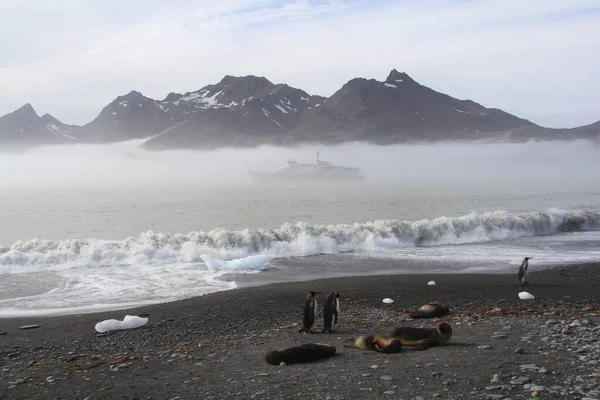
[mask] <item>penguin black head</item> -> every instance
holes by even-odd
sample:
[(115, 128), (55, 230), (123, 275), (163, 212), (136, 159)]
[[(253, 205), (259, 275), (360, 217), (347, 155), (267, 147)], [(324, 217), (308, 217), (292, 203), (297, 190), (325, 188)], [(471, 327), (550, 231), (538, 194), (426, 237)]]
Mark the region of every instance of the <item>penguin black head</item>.
[(534, 257), (524, 257), (524, 260), (528, 261), (529, 260), (533, 258)]
[(322, 292), (309, 291), (308, 294), (309, 297), (313, 297), (317, 294), (321, 293)]

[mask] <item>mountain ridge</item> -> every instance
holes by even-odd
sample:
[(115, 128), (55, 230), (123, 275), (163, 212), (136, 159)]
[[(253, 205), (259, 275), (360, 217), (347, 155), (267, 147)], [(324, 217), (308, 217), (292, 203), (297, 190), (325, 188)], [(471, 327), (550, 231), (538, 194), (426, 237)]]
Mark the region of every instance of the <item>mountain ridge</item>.
[(546, 128), (496, 108), (488, 108), (472, 100), (461, 100), (421, 84), (407, 74), (393, 68), (384, 81), (359, 77), (351, 79), (329, 97), (313, 95), (284, 83), (274, 83), (265, 77), (254, 75), (239, 76), (225, 75), (220, 81), (186, 93), (169, 93), (163, 100), (152, 99), (135, 90), (117, 97), (102, 109), (94, 119), (81, 126), (65, 124), (47, 113), (40, 117), (29, 103), (0, 118), (0, 146), (23, 146), (71, 143), (108, 143), (134, 139), (146, 139), (142, 147), (157, 150), (184, 148), (189, 149), (207, 149), (221, 147), (251, 147), (263, 144), (292, 145), (303, 143), (337, 144), (352, 141), (362, 141), (381, 144), (447, 140), (487, 140), (519, 142), (529, 140), (570, 140), (584, 138), (598, 140), (600, 133), (600, 121), (588, 125), (566, 129)]

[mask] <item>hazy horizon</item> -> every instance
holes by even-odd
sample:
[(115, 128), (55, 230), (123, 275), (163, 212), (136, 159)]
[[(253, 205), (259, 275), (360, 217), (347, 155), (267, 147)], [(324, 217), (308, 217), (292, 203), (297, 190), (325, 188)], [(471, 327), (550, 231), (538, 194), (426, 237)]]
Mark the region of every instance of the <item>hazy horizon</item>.
[(0, 161), (0, 173), (4, 176), (0, 187), (70, 186), (169, 185), (231, 185), (251, 183), (248, 170), (271, 170), (285, 165), (288, 159), (296, 159), (301, 162), (316, 162), (316, 151), (320, 151), (320, 158), (335, 164), (360, 167), (370, 183), (425, 184), (432, 182), (444, 185), (460, 184), (469, 187), (480, 185), (489, 186), (491, 179), (497, 185), (512, 184), (536, 185), (563, 181), (572, 188), (594, 182), (592, 171), (600, 169), (600, 147), (587, 140), (567, 142), (489, 143), (448, 142), (388, 145), (384, 146), (355, 142), (332, 146), (320, 145), (305, 145), (294, 147), (279, 147), (264, 145), (253, 148), (225, 148), (214, 150), (173, 150), (151, 151), (139, 147), (144, 139), (105, 144), (78, 144), (38, 146), (16, 153), (4, 153)]

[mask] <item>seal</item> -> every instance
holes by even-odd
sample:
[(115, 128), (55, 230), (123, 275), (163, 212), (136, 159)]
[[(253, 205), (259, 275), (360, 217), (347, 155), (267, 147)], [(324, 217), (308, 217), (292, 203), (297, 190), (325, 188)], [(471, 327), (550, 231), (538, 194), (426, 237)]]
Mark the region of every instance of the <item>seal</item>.
[(400, 340), (383, 336), (383, 335), (377, 334), (372, 335), (363, 335), (358, 337), (346, 339), (342, 342), (344, 347), (381, 352), (384, 353), (397, 353), (401, 351), (402, 347)]
[(443, 316), (449, 314), (449, 308), (443, 305), (439, 302), (429, 302), (424, 305), (417, 310), (408, 314), (414, 319), (421, 318), (430, 318)]
[(302, 363), (314, 361), (330, 357), (336, 354), (336, 348), (332, 345), (317, 343), (308, 343), (291, 347), (281, 350), (276, 350), (266, 353), (265, 360), (268, 364), (275, 365), (280, 365), (283, 361), (287, 364)]
[(391, 336), (399, 340), (403, 346), (411, 346), (415, 350), (425, 350), (431, 347), (444, 345), (451, 339), (453, 331), (451, 326), (446, 322), (441, 322), (436, 325), (436, 328), (397, 327), (392, 332)]

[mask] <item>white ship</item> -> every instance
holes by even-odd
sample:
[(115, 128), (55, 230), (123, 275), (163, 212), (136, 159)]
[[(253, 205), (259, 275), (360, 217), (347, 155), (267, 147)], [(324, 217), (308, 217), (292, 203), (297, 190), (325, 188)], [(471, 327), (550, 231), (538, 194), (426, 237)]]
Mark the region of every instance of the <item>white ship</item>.
[(328, 162), (319, 159), (320, 152), (316, 152), (317, 158), (316, 163), (299, 163), (295, 160), (288, 160), (287, 165), (279, 168), (273, 171), (251, 171), (249, 172), (253, 180), (259, 182), (291, 182), (330, 181), (336, 181), (340, 182), (347, 181), (361, 181), (365, 179), (360, 169), (355, 167), (339, 166), (333, 165)]

